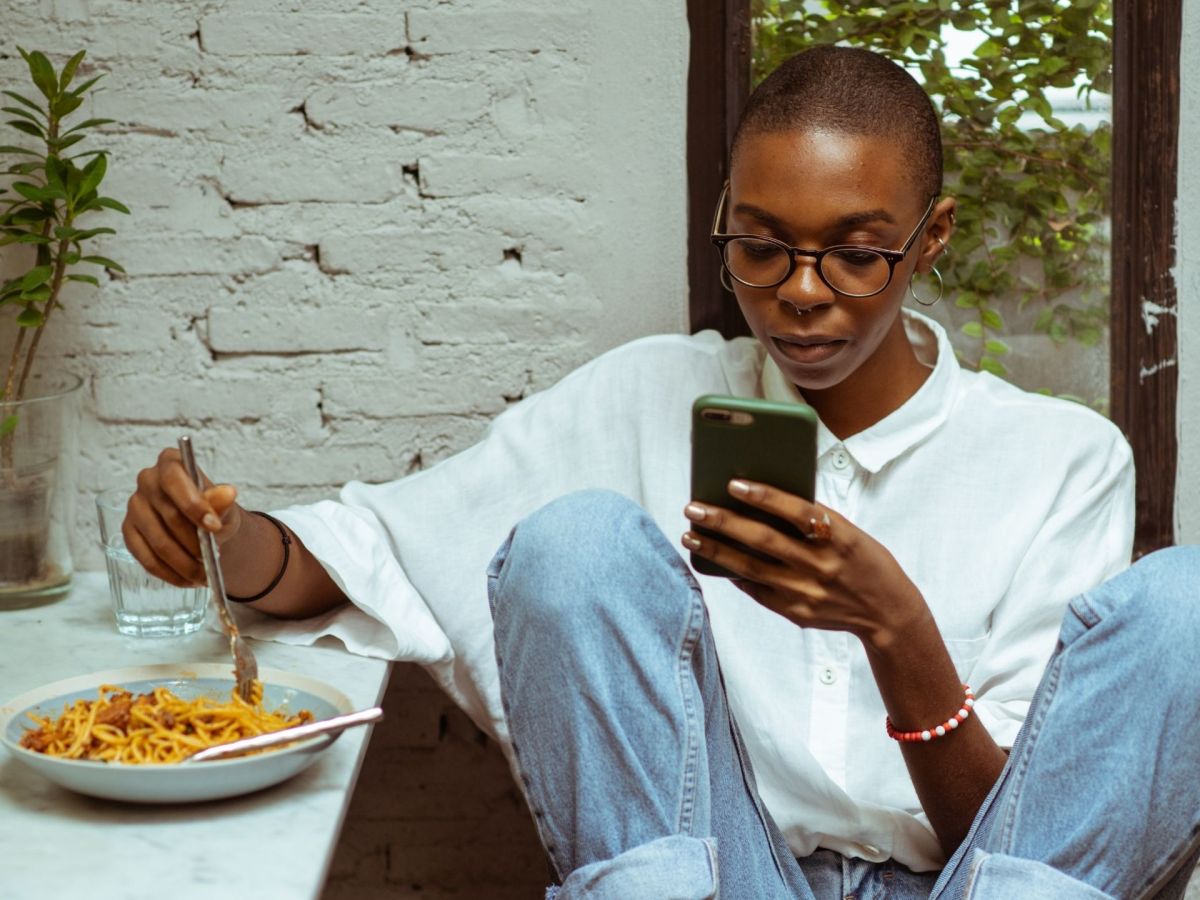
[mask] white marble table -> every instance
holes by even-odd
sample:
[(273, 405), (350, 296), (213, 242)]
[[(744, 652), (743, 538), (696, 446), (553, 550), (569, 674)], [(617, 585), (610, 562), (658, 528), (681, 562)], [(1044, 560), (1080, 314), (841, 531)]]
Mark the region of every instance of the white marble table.
[[(252, 795), (205, 803), (158, 806), (125, 804), (77, 795), (40, 778), (0, 749), (0, 899), (15, 900), (85, 897), (89, 900), (139, 900), (143, 898), (288, 900), (319, 897), (366, 746), (368, 727), (345, 731), (316, 763), (291, 780)], [(83, 573), (65, 598), (43, 606), (16, 610), (0, 608), (0, 702), (54, 680), (122, 666), (171, 662), (228, 662), (228, 643), (220, 634), (208, 630), (178, 639), (137, 639), (118, 635), (113, 624), (105, 574)], [(379, 704), (387, 682), (390, 664), (349, 654), (335, 641), (312, 647), (294, 647), (262, 641), (252, 644), (261, 666), (297, 672), (326, 681), (346, 694), (357, 709)]]

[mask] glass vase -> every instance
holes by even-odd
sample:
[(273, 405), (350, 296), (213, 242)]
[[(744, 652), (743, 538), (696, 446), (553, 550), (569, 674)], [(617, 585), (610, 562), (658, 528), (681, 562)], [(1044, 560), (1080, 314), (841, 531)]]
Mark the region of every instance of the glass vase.
[(67, 593), (70, 587), (73, 568), (69, 540), (73, 526), (78, 454), (79, 404), (82, 384), (80, 377), (63, 372), (31, 377), (21, 401), (0, 402), (0, 608), (17, 606)]

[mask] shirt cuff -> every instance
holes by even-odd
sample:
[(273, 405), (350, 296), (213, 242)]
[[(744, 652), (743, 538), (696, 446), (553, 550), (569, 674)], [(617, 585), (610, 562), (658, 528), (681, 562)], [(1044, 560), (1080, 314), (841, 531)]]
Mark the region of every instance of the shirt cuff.
[(278, 619), (249, 607), (232, 604), (239, 627), (247, 636), (291, 644), (308, 645), (325, 636), (334, 636), (351, 652), (371, 657), (428, 664), (448, 662), (454, 658), (450, 642), (418, 592), (408, 580), (372, 513), (329, 500), (272, 512), (301, 540), (351, 602), (321, 615), (301, 620)]

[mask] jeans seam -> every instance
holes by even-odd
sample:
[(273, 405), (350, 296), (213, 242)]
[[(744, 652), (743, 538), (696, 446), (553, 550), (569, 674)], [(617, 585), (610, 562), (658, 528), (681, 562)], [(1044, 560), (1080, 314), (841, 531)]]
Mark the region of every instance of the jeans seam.
[(706, 839), (704, 843), (708, 852), (712, 877), (712, 883), (713, 891), (712, 898), (720, 898), (720, 873), (718, 849), (716, 845), (716, 838), (711, 839)]
[[(774, 842), (771, 838), (771, 831), (763, 805), (752, 776), (752, 769), (736, 721), (733, 711), (727, 700), (728, 718), (731, 736), (739, 763), (741, 777), (750, 796), (758, 819), (769, 847), (777, 871), (785, 885), (791, 883)], [(728, 693), (725, 686), (723, 672), (718, 668), (720, 688), (727, 699)]]
[(1011, 775), (1013, 781), (1008, 787), (1010, 796), (1015, 802), (1008, 803), (1008, 808), (1001, 810), (1003, 816), (997, 823), (997, 852), (1009, 854), (1015, 829), (1021, 789), (1030, 766), (1037, 737), (1053, 703), (1059, 683), (1064, 658), (1069, 649), (1065, 649), (1054, 657), (1047, 671), (1044, 683), (1039, 689), (1041, 695), (1038, 703), (1026, 725), (1026, 732), (1023, 742), (1029, 749), (1022, 753)]
[(690, 594), (692, 602), (679, 654), (677, 674), (685, 716), (685, 750), (678, 827), (680, 833), (692, 834), (694, 821), (697, 765), (700, 744), (695, 695), (698, 689), (692, 662), (697, 645), (702, 634), (703, 616), (703, 603), (692, 590)]
[[(532, 815), (533, 821), (541, 843), (549, 856), (561, 883), (563, 877), (564, 867), (557, 855), (553, 838), (543, 827), (544, 813), (532, 795), (532, 783), (522, 762), (520, 753), (514, 741), (510, 742), (514, 767), (519, 780), (519, 786)], [(501, 571), (488, 573), (489, 603), (494, 609), (495, 599), (498, 595)], [(503, 679), (503, 665), (498, 641), (494, 644), (498, 682)], [(505, 693), (502, 689), (499, 696), (506, 721), (511, 721), (511, 713)]]

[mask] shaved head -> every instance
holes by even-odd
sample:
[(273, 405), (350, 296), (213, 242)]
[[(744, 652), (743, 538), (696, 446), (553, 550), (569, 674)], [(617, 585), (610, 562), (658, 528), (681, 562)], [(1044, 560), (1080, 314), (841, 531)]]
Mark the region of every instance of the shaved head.
[(741, 142), (750, 135), (798, 130), (823, 130), (858, 136), (877, 136), (891, 141), (904, 160), (914, 184), (925, 200), (941, 192), (943, 173), (942, 149), (939, 120), (928, 94), (907, 71), (885, 57), (864, 49), (821, 45), (795, 55), (783, 63), (758, 86), (749, 99), (734, 138), (732, 156), (736, 160)]

